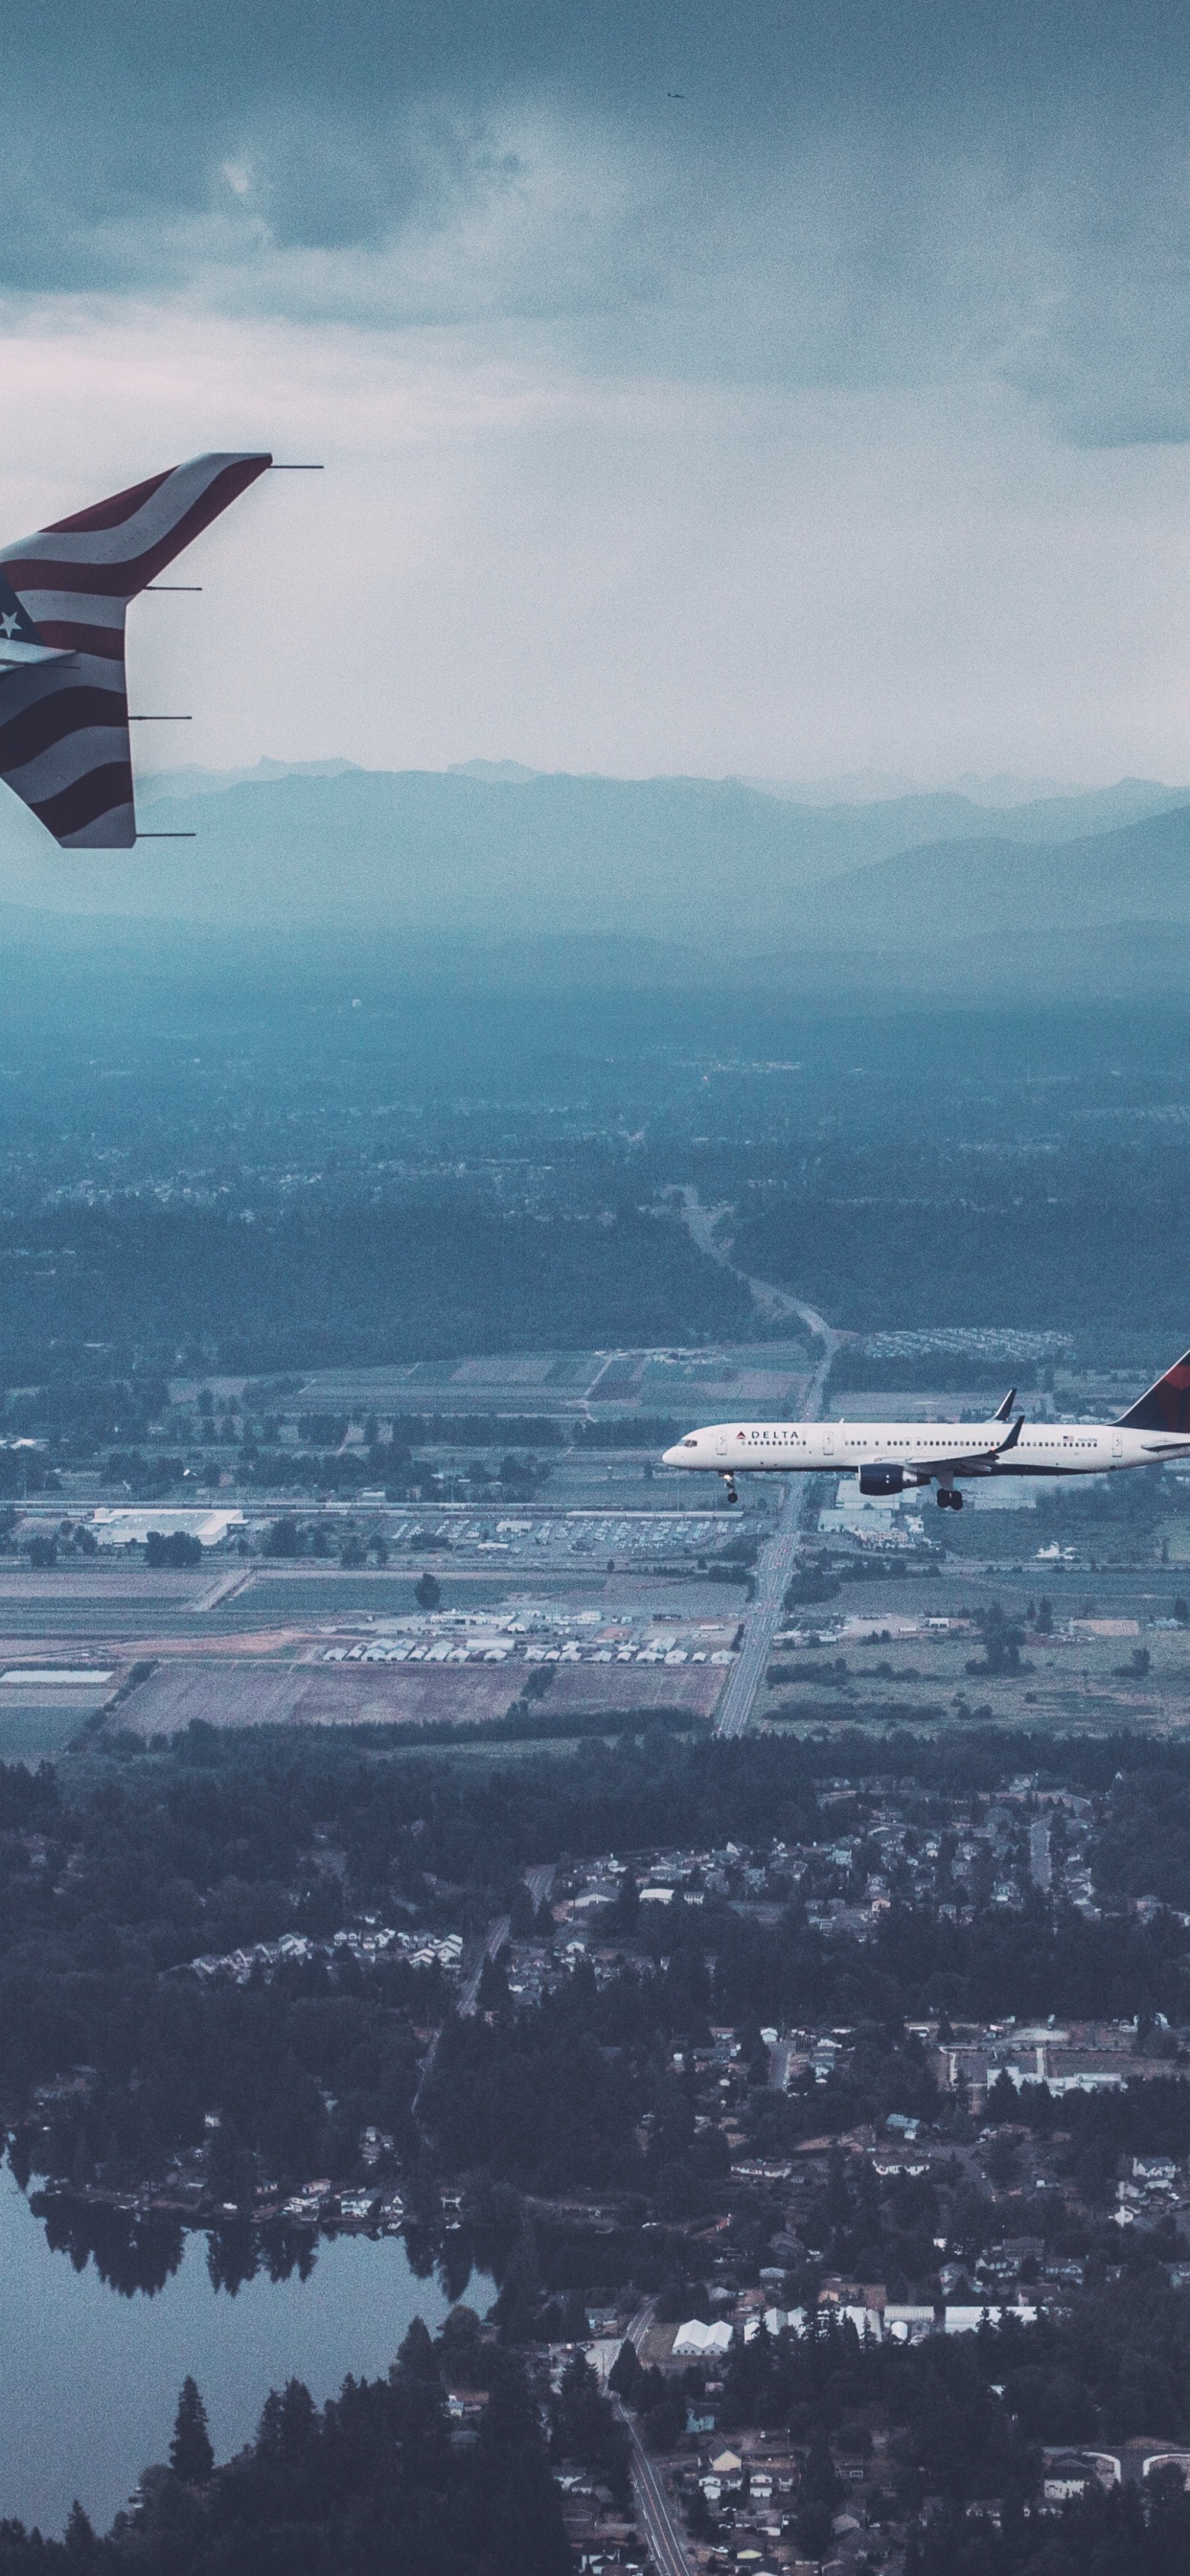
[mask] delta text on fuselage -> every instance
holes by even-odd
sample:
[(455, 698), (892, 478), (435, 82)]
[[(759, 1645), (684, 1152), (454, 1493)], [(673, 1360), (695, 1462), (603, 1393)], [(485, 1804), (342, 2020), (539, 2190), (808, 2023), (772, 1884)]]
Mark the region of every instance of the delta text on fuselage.
[(839, 1421), (717, 1424), (693, 1431), (663, 1454), (666, 1466), (720, 1474), (732, 1500), (740, 1473), (805, 1472), (857, 1473), (861, 1493), (885, 1497), (933, 1483), (939, 1506), (962, 1508), (959, 1481), (1007, 1475), (1047, 1477), (1090, 1474), (1164, 1463), (1190, 1452), (1190, 1356), (1188, 1352), (1114, 1423), (1043, 1421), (1030, 1425), (1023, 1414), (1014, 1414), (1015, 1388), (985, 1424), (924, 1422), (904, 1424)]

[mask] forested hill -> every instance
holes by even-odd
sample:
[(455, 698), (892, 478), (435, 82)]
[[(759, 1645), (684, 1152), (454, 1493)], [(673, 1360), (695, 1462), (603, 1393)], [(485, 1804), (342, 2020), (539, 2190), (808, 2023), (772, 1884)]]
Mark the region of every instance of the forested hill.
[(9, 1379), (60, 1367), (63, 1354), (100, 1343), (147, 1364), (171, 1366), (178, 1351), (193, 1350), (202, 1365), (237, 1371), (456, 1356), (462, 1352), (700, 1342), (745, 1331), (752, 1308), (744, 1283), (699, 1253), (678, 1224), (627, 1210), (605, 1221), (497, 1215), (473, 1204), (283, 1208), (266, 1204), (256, 1213), (168, 1208), (132, 1200), (0, 1220), (0, 1332)]

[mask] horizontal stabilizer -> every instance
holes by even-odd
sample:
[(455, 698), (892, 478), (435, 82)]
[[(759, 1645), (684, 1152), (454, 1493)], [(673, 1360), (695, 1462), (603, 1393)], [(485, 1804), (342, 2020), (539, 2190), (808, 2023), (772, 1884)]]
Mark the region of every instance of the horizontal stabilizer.
[(126, 605), (272, 463), (267, 454), (213, 454), (191, 460), (0, 551), (0, 775), (64, 848), (128, 848), (136, 834), (125, 672)]
[(1120, 1427), (1137, 1430), (1190, 1433), (1190, 1351), (1180, 1359), (1119, 1418)]

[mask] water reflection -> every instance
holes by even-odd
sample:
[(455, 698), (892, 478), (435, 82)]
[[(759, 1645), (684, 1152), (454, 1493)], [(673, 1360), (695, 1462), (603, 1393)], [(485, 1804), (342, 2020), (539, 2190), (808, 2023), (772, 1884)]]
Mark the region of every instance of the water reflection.
[(68, 2204), (36, 2193), (29, 2203), (33, 2215), (44, 2219), (46, 2240), (52, 2252), (67, 2254), (76, 2272), (82, 2273), (92, 2261), (103, 2284), (129, 2298), (138, 2293), (157, 2294), (180, 2267), (184, 2248), (184, 2231), (179, 2223), (160, 2216), (134, 2217), (101, 2205)]
[(208, 2232), (190, 2231), (168, 2215), (63, 2200), (36, 2190), (26, 2200), (11, 2170), (0, 2171), (0, 2305), (8, 2367), (0, 2376), (0, 2512), (60, 2532), (75, 2494), (100, 2529), (127, 2498), (145, 2464), (165, 2457), (181, 2379), (192, 2372), (207, 2403), (218, 2458), (227, 2458), (254, 2432), (266, 2393), (296, 2374), (321, 2404), (350, 2372), (373, 2377), (387, 2370), (415, 2314), (434, 2329), (460, 2297), (485, 2314), (497, 2292), (492, 2274), (503, 2249), (484, 2232), (425, 2230), (411, 2247), (393, 2236), (328, 2235), (274, 2220), (258, 2228), (236, 2219)]
[[(49, 2249), (66, 2255), (80, 2274), (93, 2262), (102, 2283), (125, 2297), (158, 2294), (182, 2264), (187, 2232), (182, 2222), (162, 2213), (128, 2210), (35, 2189), (27, 2201), (32, 2215), (43, 2222)], [(234, 2298), (241, 2287), (261, 2274), (272, 2284), (309, 2279), (318, 2257), (319, 2238), (313, 2228), (272, 2219), (258, 2225), (239, 2212), (198, 2233), (205, 2236), (211, 2288)], [(476, 2269), (501, 2277), (508, 2252), (493, 2230), (485, 2230), (479, 2247), (472, 2229), (457, 2226), (447, 2231), (410, 2229), (403, 2240), (408, 2271), (419, 2281), (438, 2280), (447, 2306), (460, 2303)]]

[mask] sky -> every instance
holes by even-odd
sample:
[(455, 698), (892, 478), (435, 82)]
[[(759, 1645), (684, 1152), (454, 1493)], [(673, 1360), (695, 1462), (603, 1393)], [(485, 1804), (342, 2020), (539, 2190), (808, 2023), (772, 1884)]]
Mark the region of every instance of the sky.
[(419, 0), (259, 0), (235, 10), (211, 0), (42, 0), (6, 13), (0, 189), (0, 532), (5, 542), (191, 453), (266, 446), (323, 474), (264, 478), (188, 559), (203, 596), (141, 602), (129, 623), (136, 702), (194, 718), (153, 738), (153, 763), (344, 757), (382, 768), (510, 757), (539, 768), (813, 779), (868, 767), (934, 783), (968, 771), (1100, 783), (1124, 774), (1190, 780), (1190, 15), (1169, 5), (857, 0), (583, 0)]

